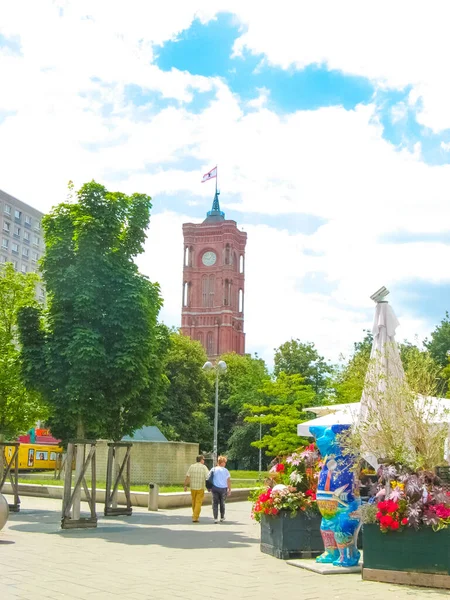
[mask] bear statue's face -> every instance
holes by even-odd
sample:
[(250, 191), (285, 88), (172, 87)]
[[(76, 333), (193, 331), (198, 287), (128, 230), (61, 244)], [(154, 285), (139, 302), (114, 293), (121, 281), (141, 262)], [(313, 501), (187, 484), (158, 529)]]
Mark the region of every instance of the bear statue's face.
[(336, 436), (349, 428), (349, 425), (333, 425), (331, 426), (314, 426), (310, 427), (310, 433), (314, 436), (321, 455), (323, 457), (330, 454), (334, 454), (336, 455), (340, 454), (340, 449)]
[(309, 429), (314, 436), (321, 455), (323, 457), (333, 452), (336, 443), (335, 435), (330, 427), (320, 426), (316, 426)]

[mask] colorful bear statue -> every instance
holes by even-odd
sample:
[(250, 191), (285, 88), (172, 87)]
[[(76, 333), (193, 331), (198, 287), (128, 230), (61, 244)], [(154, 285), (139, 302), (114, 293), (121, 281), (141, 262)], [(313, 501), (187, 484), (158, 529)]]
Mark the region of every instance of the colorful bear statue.
[(357, 565), (360, 557), (360, 553), (357, 548), (357, 537), (361, 525), (359, 484), (351, 470), (352, 464), (351, 456), (343, 456), (336, 436), (348, 429), (349, 425), (334, 425), (330, 426), (310, 426), (310, 432), (314, 436), (323, 460), (323, 466), (319, 476), (317, 492), (317, 504), (322, 515), (321, 532), (325, 548), (324, 553), (315, 560), (321, 563), (331, 563), (337, 566), (349, 567)]

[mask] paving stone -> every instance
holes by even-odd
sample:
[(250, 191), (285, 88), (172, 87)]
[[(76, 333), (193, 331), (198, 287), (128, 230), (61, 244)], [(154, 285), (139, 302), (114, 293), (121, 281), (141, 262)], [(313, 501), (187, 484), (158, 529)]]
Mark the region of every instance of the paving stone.
[(189, 508), (153, 513), (137, 508), (131, 517), (102, 518), (102, 507), (98, 506), (99, 524), (97, 529), (60, 531), (61, 501), (38, 498), (22, 497), (22, 512), (13, 515), (0, 535), (0, 600), (88, 600), (162, 600), (178, 598), (185, 600), (228, 596), (235, 600), (254, 600), (269, 597), (273, 600), (285, 600), (290, 597), (311, 600), (440, 600), (449, 595), (446, 591), (416, 588), (362, 581), (359, 574), (322, 575), (290, 566), (285, 562), (261, 553), (259, 547), (259, 526), (250, 520), (249, 503), (234, 503), (227, 506), (228, 521), (222, 525), (214, 525), (209, 507), (203, 510), (201, 524), (192, 524)]

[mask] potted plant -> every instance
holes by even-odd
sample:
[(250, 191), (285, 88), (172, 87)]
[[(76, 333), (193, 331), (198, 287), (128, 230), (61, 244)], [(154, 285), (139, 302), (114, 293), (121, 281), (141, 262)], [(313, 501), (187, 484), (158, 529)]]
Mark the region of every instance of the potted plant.
[(317, 557), (321, 552), (323, 544), (320, 529), (321, 518), (316, 501), (318, 466), (318, 454), (313, 444), (281, 460), (271, 468), (269, 477), (264, 488), (253, 493), (252, 518), (261, 525), (261, 551), (281, 559)]
[(434, 472), (443, 461), (448, 433), (448, 414), (436, 388), (438, 370), (426, 355), (417, 352), (410, 356), (405, 377), (381, 377), (375, 369), (369, 370), (366, 380), (367, 394), (374, 400), (367, 408), (367, 414), (341, 442), (353, 456), (376, 458), (379, 465), (377, 472), (378, 478), (369, 504), (363, 507), (363, 579), (401, 584), (437, 587), (450, 589), (450, 496)]
[(363, 536), (364, 556), (363, 579), (430, 586), (450, 588), (450, 494), (443, 488), (439, 479), (431, 472), (422, 471), (411, 473), (404, 469), (392, 466), (380, 468), (380, 478), (375, 497), (363, 510)]

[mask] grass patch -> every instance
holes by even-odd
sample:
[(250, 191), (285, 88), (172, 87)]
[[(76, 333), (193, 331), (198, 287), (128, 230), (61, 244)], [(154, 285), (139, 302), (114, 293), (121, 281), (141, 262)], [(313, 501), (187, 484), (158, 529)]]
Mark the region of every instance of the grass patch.
[[(249, 471), (239, 470), (237, 471), (231, 470), (230, 473), (232, 481), (238, 479), (252, 479), (257, 481), (259, 477), (259, 471)], [(268, 477), (268, 472), (262, 471), (261, 476), (262, 479)]]
[[(52, 478), (41, 478), (37, 479), (31, 478), (30, 479), (24, 478), (19, 478), (19, 483), (24, 484), (40, 485), (47, 486), (49, 485), (64, 486), (64, 480), (56, 480)], [(239, 488), (255, 487), (257, 485), (257, 481), (241, 481), (232, 479), (232, 488), (236, 489)], [(184, 491), (184, 486), (180, 485), (165, 485), (160, 487), (159, 490), (162, 493), (180, 492)], [(148, 492), (148, 485), (143, 484), (139, 485), (131, 485), (131, 491)], [(97, 481), (96, 489), (105, 489), (106, 482), (102, 481)], [(90, 480), (87, 480), (88, 487), (91, 483)], [(118, 489), (123, 489), (121, 485)]]

